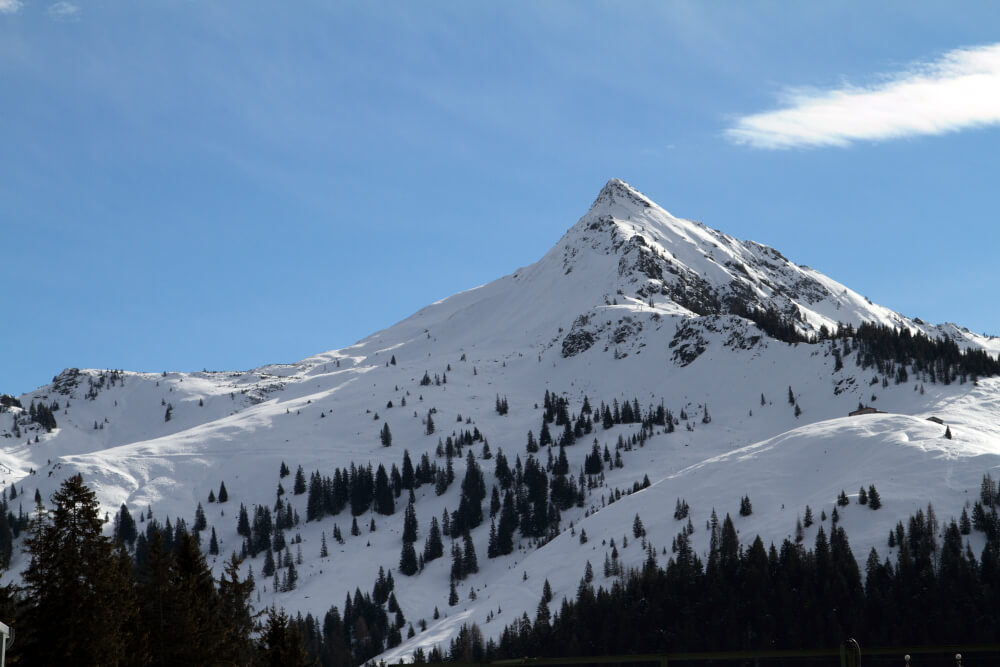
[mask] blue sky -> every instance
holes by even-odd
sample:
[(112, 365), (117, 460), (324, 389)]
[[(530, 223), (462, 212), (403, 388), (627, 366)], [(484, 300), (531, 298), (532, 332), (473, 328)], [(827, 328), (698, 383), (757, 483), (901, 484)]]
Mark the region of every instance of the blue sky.
[(1000, 6), (970, 1), (958, 12), (945, 3), (630, 2), (369, 3), (124, 0), (0, 0), (0, 274), (4, 282), (0, 337), (0, 392), (27, 392), (68, 366), (158, 370), (242, 369), (345, 346), (448, 294), (492, 280), (538, 259), (587, 208), (607, 178), (622, 177), (673, 213), (776, 248), (902, 313), (1000, 335), (997, 209), (1000, 144)]

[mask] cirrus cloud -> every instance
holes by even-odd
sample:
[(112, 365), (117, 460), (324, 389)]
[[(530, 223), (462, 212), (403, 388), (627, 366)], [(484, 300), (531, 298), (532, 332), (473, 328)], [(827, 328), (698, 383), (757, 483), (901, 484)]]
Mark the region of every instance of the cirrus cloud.
[(53, 3), (48, 9), (48, 14), (52, 19), (62, 21), (71, 21), (79, 18), (80, 8), (72, 3), (64, 1)]
[(1000, 124), (1000, 43), (978, 47), (952, 50), (935, 61), (917, 64), (906, 70), (886, 77), (877, 85), (819, 90), (793, 89), (782, 95), (783, 108), (741, 117), (724, 133), (734, 143), (764, 149), (784, 149), (798, 147), (846, 146), (858, 141), (878, 141), (918, 135), (936, 135), (971, 128)]

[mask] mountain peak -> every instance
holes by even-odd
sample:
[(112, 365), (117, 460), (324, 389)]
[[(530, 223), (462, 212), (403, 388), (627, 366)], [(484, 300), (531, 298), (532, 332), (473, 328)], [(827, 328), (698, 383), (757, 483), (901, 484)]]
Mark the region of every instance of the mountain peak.
[(623, 209), (633, 212), (637, 212), (645, 209), (658, 208), (654, 202), (639, 191), (621, 179), (611, 178), (604, 186), (591, 206), (588, 213), (605, 214), (621, 214)]

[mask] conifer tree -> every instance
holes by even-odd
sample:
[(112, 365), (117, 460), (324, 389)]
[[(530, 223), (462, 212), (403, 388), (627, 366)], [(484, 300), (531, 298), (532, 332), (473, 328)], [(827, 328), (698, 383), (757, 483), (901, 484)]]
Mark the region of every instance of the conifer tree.
[(84, 483), (81, 474), (65, 479), (52, 497), (53, 510), (42, 512), (25, 544), (32, 557), (23, 575), (28, 605), (25, 615), (20, 653), (25, 663), (38, 665), (117, 664), (124, 661), (135, 636), (135, 593), (129, 576), (128, 561), (115, 556), (111, 540), (102, 534), (103, 525), (96, 496)]
[(255, 584), (251, 573), (246, 579), (240, 580), (239, 573), (241, 561), (234, 553), (226, 564), (218, 585), (218, 617), (224, 631), (219, 651), (221, 664), (248, 664), (252, 661), (253, 647), (252, 634), (256, 628), (256, 617), (251, 607), (251, 597)]
[(462, 556), (462, 562), (463, 578), (468, 575), (478, 572), (478, 562), (471, 534), (467, 531), (464, 535), (463, 541), (464, 545)]
[[(145, 623), (151, 637), (159, 636), (159, 648), (150, 647), (154, 665), (210, 664), (218, 661), (226, 631), (222, 624), (219, 598), (211, 573), (193, 535), (185, 534), (179, 539), (172, 557), (168, 559), (170, 570), (167, 589), (161, 591), (158, 600), (166, 609), (166, 624), (162, 617)], [(148, 604), (152, 596), (141, 594), (139, 599)], [(144, 589), (140, 585), (140, 594)]]
[(220, 487), (219, 491), (217, 495), (218, 501), (219, 503), (223, 503), (227, 502), (228, 498), (228, 493), (226, 489), (224, 481), (220, 483)]
[(265, 557), (261, 572), (262, 576), (269, 577), (275, 573), (276, 567), (273, 551), (270, 547), (265, 552)]
[(416, 553), (412, 542), (404, 542), (402, 549), (398, 568), (400, 573), (409, 576), (416, 574), (419, 568)]
[(868, 504), (871, 510), (876, 510), (880, 509), (882, 505), (880, 496), (873, 483), (872, 485), (869, 486), (868, 493)]
[(437, 517), (432, 517), (430, 526), (425, 543), (423, 554), (423, 559), (425, 563), (435, 560), (443, 555), (443, 545), (441, 533)]
[(255, 662), (263, 667), (307, 667), (314, 664), (305, 651), (302, 636), (297, 624), (282, 610), (278, 610), (272, 606), (268, 613), (268, 618), (264, 626), (257, 649), (257, 658)]
[(418, 524), (414, 506), (411, 501), (407, 506), (404, 516), (404, 523), (402, 539), (404, 543), (408, 542), (413, 543), (418, 539)]
[(303, 469), (301, 465), (299, 465), (296, 470), (293, 487), (293, 495), (301, 495), (305, 493), (307, 489), (306, 482)]
[(127, 544), (130, 548), (134, 546), (138, 534), (136, 524), (129, 511), (126, 505), (123, 502), (115, 519), (115, 537), (118, 542), (123, 544)]
[(207, 527), (207, 520), (201, 503), (199, 502), (196, 509), (195, 518), (192, 528), (195, 533), (199, 532)]
[(247, 511), (244, 505), (241, 502), (238, 518), (237, 533), (245, 538), (249, 538), (251, 535), (251, 529)]
[(635, 516), (633, 524), (633, 535), (635, 539), (639, 539), (645, 535), (645, 530), (642, 522), (637, 512)]

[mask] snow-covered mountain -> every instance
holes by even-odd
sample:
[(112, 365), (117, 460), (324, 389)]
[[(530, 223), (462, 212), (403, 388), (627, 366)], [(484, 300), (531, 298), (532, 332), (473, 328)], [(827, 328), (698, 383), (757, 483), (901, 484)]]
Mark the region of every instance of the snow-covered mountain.
[[(615, 538), (623, 565), (639, 565), (648, 555), (630, 532), (637, 513), (662, 564), (667, 561), (672, 538), (687, 525), (673, 516), (678, 498), (689, 504), (695, 550), (708, 551), (707, 521), (712, 512), (732, 515), (743, 540), (779, 541), (793, 534), (807, 504), (817, 516), (804, 538), (811, 541), (842, 489), (855, 498), (859, 487), (877, 486), (884, 506), (876, 512), (855, 503), (837, 509), (859, 560), (874, 546), (887, 555), (886, 536), (899, 520), (932, 501), (940, 519), (956, 516), (975, 498), (983, 475), (1000, 468), (1000, 378), (962, 378), (945, 385), (912, 368), (901, 376), (861, 366), (856, 350), (827, 336), (845, 325), (880, 324), (953, 341), (961, 348), (1000, 354), (1000, 342), (952, 325), (935, 326), (894, 313), (810, 268), (793, 264), (777, 251), (673, 216), (624, 182), (611, 179), (586, 213), (542, 259), (492, 283), (445, 298), (347, 348), (245, 372), (145, 373), (69, 369), (0, 411), (0, 485), (14, 485), (27, 513), (36, 490), (46, 500), (64, 478), (80, 471), (111, 517), (124, 502), (134, 514), (193, 521), (199, 501), (221, 544), (216, 569), (244, 540), (236, 533), (239, 504), (274, 506), (280, 482), (301, 520), (287, 535), (301, 537), (302, 561), (296, 590), (275, 593), (271, 580), (258, 578), (259, 602), (320, 616), (355, 590), (370, 591), (380, 567), (394, 571), (396, 600), (417, 635), (382, 656), (391, 661), (448, 640), (463, 623), (475, 622), (490, 637), (525, 612), (533, 614), (546, 578), (556, 597), (572, 596), (588, 562), (599, 572)], [(584, 406), (637, 404), (642, 412), (663, 405), (676, 419), (676, 430), (657, 424), (639, 441), (640, 423), (599, 424), (565, 451), (576, 480), (595, 443), (614, 458), (588, 483), (582, 504), (561, 511), (561, 532), (550, 540), (518, 538), (513, 554), (487, 559), (490, 518), (472, 532), (480, 570), (458, 584), (459, 604), (448, 605), (450, 557), (435, 560), (414, 576), (398, 574), (407, 491), (395, 500), (395, 513), (358, 516), (361, 535), (350, 535), (351, 511), (307, 522), (307, 494), (292, 493), (292, 477), (279, 478), (280, 464), (326, 475), (352, 464), (401, 468), (404, 448), (416, 464), (423, 454), (444, 467), (438, 442), (475, 430), (487, 440), (492, 458), (483, 459), (484, 441), (469, 446), (484, 471), (488, 509), (497, 452), (525, 462), (527, 435), (540, 436), (545, 392), (565, 399), (574, 422)], [(456, 457), (455, 483), (439, 496), (431, 483), (415, 490), (419, 553), (432, 518), (457, 509), (466, 460)], [(57, 427), (49, 431), (29, 414), (32, 405), (52, 407)], [(207, 502), (223, 481), (230, 496), (226, 504)], [(26, 559), (16, 552), (7, 579), (17, 576)], [(881, 413), (848, 417), (861, 404), (877, 407)], [(736, 515), (744, 495), (754, 504), (751, 516)], [(381, 446), (380, 431), (391, 428), (392, 446)], [(331, 539), (335, 523), (344, 535), (343, 545)], [(259, 574), (262, 556), (245, 563)], [(496, 410), (499, 398), (510, 406), (505, 415)], [(331, 553), (319, 557), (324, 534)], [(536, 453), (543, 463), (559, 450)]]

